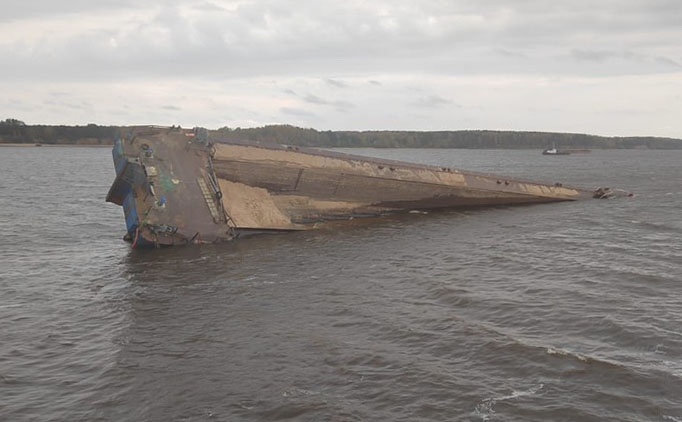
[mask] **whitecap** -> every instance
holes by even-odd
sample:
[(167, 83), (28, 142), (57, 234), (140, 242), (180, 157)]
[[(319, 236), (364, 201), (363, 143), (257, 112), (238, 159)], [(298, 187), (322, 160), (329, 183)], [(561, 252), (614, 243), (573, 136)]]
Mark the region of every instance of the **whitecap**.
[(489, 421), (495, 413), (494, 406), (497, 402), (515, 399), (515, 398), (534, 395), (544, 387), (544, 384), (540, 383), (525, 390), (514, 390), (508, 395), (487, 398), (481, 401), (475, 408), (473, 412), (475, 416), (480, 417), (482, 421)]
[(588, 362), (589, 358), (583, 355), (565, 350), (561, 349), (557, 349), (550, 347), (546, 348), (546, 353), (550, 355), (559, 356), (566, 356), (575, 358), (582, 362)]

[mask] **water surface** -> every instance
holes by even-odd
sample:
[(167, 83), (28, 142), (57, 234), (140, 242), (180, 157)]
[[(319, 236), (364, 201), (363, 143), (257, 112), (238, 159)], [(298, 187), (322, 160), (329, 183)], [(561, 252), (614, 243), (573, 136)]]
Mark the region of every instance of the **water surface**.
[(121, 240), (125, 227), (121, 208), (103, 201), (115, 174), (107, 148), (0, 148), (0, 322), (0, 420), (305, 421), (682, 421), (682, 219), (682, 151), (596, 151), (588, 155), (546, 157), (537, 151), (353, 149), (349, 152), (588, 187), (613, 186), (636, 192), (636, 198), (416, 214), (340, 224), (313, 232), (253, 237), (219, 245), (139, 251)]

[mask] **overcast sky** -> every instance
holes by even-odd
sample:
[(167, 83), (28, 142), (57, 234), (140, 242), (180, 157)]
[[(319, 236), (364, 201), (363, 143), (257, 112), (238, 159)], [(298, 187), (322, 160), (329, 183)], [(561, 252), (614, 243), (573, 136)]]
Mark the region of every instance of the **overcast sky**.
[(150, 124), (216, 127), (245, 127), (282, 123), (327, 130), (399, 129), (404, 130), (485, 129), (575, 132), (608, 135), (648, 135), (682, 137), (682, 0), (375, 0), (371, 1), (281, 0), (0, 0), (0, 119), (11, 117), (31, 123), (68, 124)]

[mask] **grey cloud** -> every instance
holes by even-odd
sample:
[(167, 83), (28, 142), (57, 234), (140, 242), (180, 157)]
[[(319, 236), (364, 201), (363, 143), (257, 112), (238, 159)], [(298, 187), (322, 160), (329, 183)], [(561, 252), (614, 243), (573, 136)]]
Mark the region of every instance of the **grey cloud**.
[(128, 0), (99, 0), (95, 1), (89, 0), (62, 0), (58, 1), (48, 0), (34, 0), (30, 1), (22, 0), (3, 0), (2, 5), (2, 12), (0, 15), (0, 22), (57, 15), (81, 13), (85, 11), (96, 11), (130, 9), (135, 3)]
[(330, 104), (330, 102), (319, 97), (311, 94), (304, 96), (303, 99), (304, 101), (312, 104), (321, 105), (325, 105)]
[(297, 117), (315, 117), (315, 114), (305, 110), (296, 108), (287, 107), (283, 107), (279, 109), (281, 113)]
[(667, 67), (682, 68), (681, 64), (674, 60), (664, 56), (652, 56), (644, 54), (641, 54), (630, 51), (614, 51), (590, 50), (572, 49), (570, 55), (579, 61), (596, 62), (604, 62), (613, 59), (619, 59), (642, 63), (656, 63), (664, 65)]
[(414, 102), (412, 104), (419, 107), (431, 108), (442, 107), (448, 105), (454, 104), (453, 101), (436, 95), (432, 95), (430, 96), (422, 97), (418, 99)]
[(67, 103), (63, 103), (58, 105), (65, 107), (76, 110), (83, 110), (89, 108), (92, 106), (85, 104)]
[(290, 89), (286, 89), (284, 92), (291, 95), (301, 98), (304, 102), (315, 105), (322, 106), (331, 106), (336, 110), (341, 112), (345, 112), (355, 107), (353, 103), (347, 101), (339, 100), (329, 100), (312, 94), (308, 94), (302, 97), (300, 96), (294, 91)]
[[(612, 87), (627, 79), (639, 84), (632, 97), (647, 105), (645, 93), (666, 86), (665, 96), (675, 92), (682, 55), (682, 4), (677, 0), (558, 0), (550, 3), (545, 0), (422, 0), (377, 0), (373, 2), (321, 0), (4, 0), (0, 20), (0, 77), (8, 97), (22, 97), (33, 110), (25, 113), (26, 118), (80, 121), (94, 115), (105, 121), (108, 109), (119, 111), (125, 102), (131, 104), (131, 119), (172, 119), (181, 114), (187, 119), (224, 119), (225, 107), (247, 97), (248, 107), (278, 118), (286, 114), (292, 120), (319, 121), (332, 113), (329, 125), (363, 127), (398, 124), (425, 128), (451, 121), (447, 116), (456, 105), (445, 93), (451, 92), (471, 110), (480, 106), (480, 121), (507, 127), (511, 113), (490, 118), (500, 106), (498, 96), (488, 94), (497, 85), (510, 98), (523, 91), (522, 99), (553, 92), (557, 98), (577, 79), (599, 77), (600, 84), (589, 87), (596, 100), (607, 97), (605, 85)], [(46, 99), (78, 105), (81, 98), (90, 100), (93, 109), (69, 113), (67, 106), (50, 106), (51, 113), (38, 111)], [(188, 93), (193, 100), (180, 114), (161, 107)], [(267, 120), (249, 110), (229, 114), (243, 125)], [(426, 115), (425, 119), (410, 121), (410, 110)], [(528, 126), (544, 120), (531, 115)], [(572, 119), (584, 122), (583, 116), (576, 112)], [(52, 92), (73, 93), (61, 98)], [(557, 124), (565, 128), (567, 118)], [(641, 127), (653, 127), (648, 120)], [(449, 89), (440, 90), (439, 81)], [(115, 96), (124, 90), (125, 98)]]
[(64, 95), (58, 95), (49, 97), (41, 102), (43, 105), (55, 107), (60, 108), (66, 108), (74, 110), (83, 110), (92, 108), (92, 104), (86, 101), (77, 101), (77, 98), (72, 98), (73, 96), (66, 94)]
[[(672, 56), (680, 52), (678, 40), (682, 34), (682, 7), (671, 1), (631, 1), (617, 6), (610, 2), (595, 3), (585, 0), (548, 3), (536, 0), (509, 3), (501, 0), (482, 2), (428, 0), (415, 4), (406, 0), (363, 4), (306, 0), (294, 3), (270, 0), (241, 3), (233, 10), (222, 9), (218, 1), (144, 1), (134, 6), (129, 2), (65, 0), (58, 2), (41, 2), (49, 13), (57, 13), (58, 7), (77, 13), (99, 12), (101, 7), (140, 11), (139, 15), (95, 30), (88, 29), (72, 37), (43, 37), (36, 41), (0, 44), (0, 76), (9, 79), (89, 79), (163, 77), (170, 76), (224, 78), (263, 75), (344, 73), (349, 72), (411, 72), (458, 73), (550, 72), (560, 69), (568, 73), (594, 72), (593, 68), (557, 63), (555, 51), (570, 51), (569, 43), (579, 34), (592, 34), (594, 46), (589, 49), (575, 48), (572, 58), (586, 61), (606, 60), (605, 54), (624, 44), (629, 48), (662, 50), (655, 55)], [(27, 2), (12, 0), (8, 19), (20, 19), (28, 14)], [(636, 70), (642, 72), (672, 68), (664, 63), (649, 61)], [(533, 52), (534, 63), (519, 64), (520, 50)], [(628, 73), (633, 70), (612, 66), (599, 72)], [(347, 83), (337, 79), (326, 79), (329, 86), (342, 87)], [(78, 27), (78, 18), (72, 18), (74, 27)]]
[[(34, 103), (29, 103), (20, 99), (12, 98), (4, 101), (9, 104), (8, 108), (11, 109), (11, 113), (15, 113), (19, 111), (23, 112), (20, 120), (27, 122), (30, 120), (23, 117), (26, 116), (30, 117), (30, 113), (36, 111), (36, 109), (40, 109), (43, 105)], [(18, 118), (21, 116), (15, 115), (6, 115), (0, 117), (0, 119), (9, 118)], [(3, 106), (0, 102), (0, 108)]]
[(618, 55), (614, 52), (610, 51), (586, 50), (578, 49), (572, 49), (570, 53), (572, 57), (578, 60), (588, 61), (592, 61), (601, 62)]
[(348, 87), (348, 84), (340, 80), (330, 79), (326, 79), (326, 83), (337, 88), (344, 88)]
[(326, 105), (334, 107), (338, 111), (346, 111), (354, 107), (354, 104), (347, 101), (337, 100), (327, 100), (323, 98), (310, 94), (302, 98), (306, 102), (311, 104), (320, 105)]
[(180, 111), (181, 109), (182, 108), (172, 105), (165, 105), (161, 107), (161, 108), (165, 110), (176, 111)]
[(677, 68), (682, 68), (682, 64), (674, 60), (667, 57), (660, 56), (654, 58), (656, 61), (665, 65), (671, 66)]
[(342, 112), (346, 112), (355, 107), (355, 104), (352, 103), (347, 101), (337, 101), (339, 100), (332, 102), (331, 104), (337, 111)]
[(503, 48), (496, 48), (494, 51), (498, 54), (506, 57), (523, 59), (527, 59), (528, 57), (527, 55), (519, 51), (514, 51)]
[(130, 114), (130, 112), (125, 110), (117, 109), (109, 109), (108, 112), (109, 113), (116, 116), (129, 116)]
[(198, 10), (211, 11), (216, 12), (214, 11), (219, 11), (221, 12), (227, 10), (223, 8), (212, 2), (206, 2), (198, 4), (194, 7)]

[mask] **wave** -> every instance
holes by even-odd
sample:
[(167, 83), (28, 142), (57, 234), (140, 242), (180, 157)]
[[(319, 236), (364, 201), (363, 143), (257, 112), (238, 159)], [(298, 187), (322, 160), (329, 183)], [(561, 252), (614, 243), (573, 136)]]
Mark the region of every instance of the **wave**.
[(510, 394), (501, 396), (485, 398), (475, 408), (473, 412), (475, 416), (480, 417), (482, 421), (487, 421), (491, 419), (495, 413), (494, 407), (497, 402), (512, 400), (521, 397), (534, 395), (544, 388), (544, 384), (540, 383), (541, 384), (534, 385), (525, 390), (513, 390)]
[(682, 232), (682, 227), (676, 225), (669, 222), (655, 222), (651, 221), (631, 220), (630, 223), (639, 226), (639, 227), (649, 229), (658, 232)]

